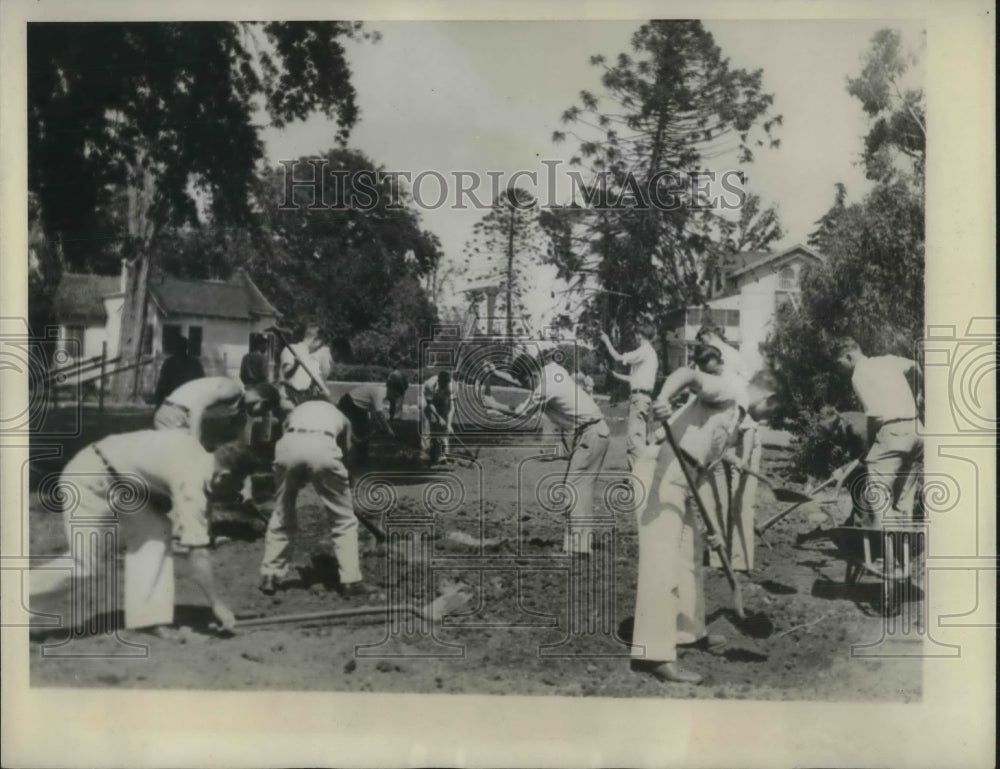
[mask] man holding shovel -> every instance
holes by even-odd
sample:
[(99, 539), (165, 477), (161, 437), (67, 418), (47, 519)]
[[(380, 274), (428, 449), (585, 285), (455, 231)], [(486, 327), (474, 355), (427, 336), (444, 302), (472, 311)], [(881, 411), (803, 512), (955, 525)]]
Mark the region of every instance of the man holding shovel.
[(453, 396), (451, 372), (444, 370), (424, 383), (420, 393), (420, 427), (421, 459), (429, 465), (441, 457), (447, 457), (449, 450), (449, 438), (453, 431)]
[[(639, 562), (632, 659), (632, 670), (649, 673), (662, 682), (699, 683), (702, 676), (677, 667), (677, 647), (696, 645), (713, 649), (725, 645), (725, 637), (707, 634), (700, 562), (702, 549), (692, 498), (705, 480), (704, 470), (719, 461), (733, 439), (741, 419), (742, 381), (722, 373), (721, 353), (716, 347), (702, 346), (695, 349), (696, 370), (681, 367), (667, 378), (651, 410), (655, 419), (669, 421), (674, 441), (645, 446), (633, 472), (643, 483), (645, 502), (638, 507)], [(686, 388), (695, 395), (671, 417), (670, 399)], [(695, 487), (690, 486), (680, 461), (686, 461)], [(671, 446), (676, 442), (683, 456), (678, 456)]]

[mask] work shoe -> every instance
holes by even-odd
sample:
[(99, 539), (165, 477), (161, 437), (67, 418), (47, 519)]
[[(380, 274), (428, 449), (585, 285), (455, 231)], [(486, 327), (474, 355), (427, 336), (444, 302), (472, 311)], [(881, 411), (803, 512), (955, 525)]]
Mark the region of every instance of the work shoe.
[(699, 684), (703, 679), (701, 675), (697, 673), (680, 669), (676, 662), (661, 662), (641, 660), (632, 660), (630, 669), (634, 672), (647, 673), (662, 682), (678, 683)]
[(263, 575), (259, 587), (260, 592), (266, 595), (273, 595), (276, 593), (277, 589), (276, 579), (274, 575)]
[(356, 582), (352, 583), (338, 585), (338, 591), (343, 599), (348, 599), (362, 597), (366, 597), (368, 594), (368, 590), (363, 582)]

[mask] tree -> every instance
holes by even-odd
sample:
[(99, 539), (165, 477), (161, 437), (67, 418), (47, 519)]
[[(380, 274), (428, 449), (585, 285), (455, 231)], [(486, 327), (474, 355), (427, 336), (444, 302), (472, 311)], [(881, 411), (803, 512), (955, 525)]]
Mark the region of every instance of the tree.
[[(870, 49), (865, 56), (863, 68), (859, 76), (847, 80), (847, 92), (859, 99), (872, 124), (866, 139), (863, 159), (868, 179), (887, 179), (898, 172), (900, 156), (908, 160), (912, 177), (922, 185), (926, 160), (926, 123), (924, 93), (922, 87), (907, 86), (907, 76), (919, 73), (920, 51), (904, 51), (900, 32), (889, 29), (881, 29), (872, 37)], [(925, 42), (922, 34), (921, 50)]]
[(837, 370), (835, 344), (840, 336), (853, 336), (867, 355), (895, 354), (913, 358), (916, 342), (922, 337), (924, 320), (924, 209), (922, 196), (902, 181), (879, 184), (862, 202), (841, 208), (829, 227), (814, 240), (825, 262), (806, 271), (801, 280), (801, 308), (786, 304), (778, 311), (773, 334), (765, 344), (765, 353), (775, 377), (779, 406), (775, 425), (792, 429), (803, 437), (799, 459), (803, 465), (819, 474), (826, 470), (817, 454), (816, 424), (827, 405), (842, 410), (858, 409), (850, 382)]
[[(924, 329), (924, 98), (922, 90), (901, 86), (903, 75), (918, 62), (913, 55), (902, 55), (899, 33), (881, 29), (873, 38), (859, 77), (847, 79), (847, 91), (858, 98), (875, 123), (865, 142), (864, 163), (868, 177), (879, 181), (861, 202), (846, 205), (846, 188), (838, 183), (834, 202), (809, 238), (809, 244), (825, 256), (824, 264), (809, 269), (802, 278), (801, 308), (785, 305), (778, 313), (773, 334), (764, 346), (777, 386), (778, 401), (777, 424), (794, 430), (800, 439), (797, 460), (801, 468), (822, 475), (839, 456), (818, 425), (827, 408), (850, 410), (858, 408), (851, 385), (836, 367), (834, 342), (844, 334), (854, 337), (867, 355), (894, 354), (911, 357)], [(899, 155), (912, 161), (910, 172), (900, 171)]]
[(421, 229), (419, 217), (406, 191), (382, 168), (360, 152), (335, 148), (318, 159), (325, 170), (324, 208), (309, 208), (318, 201), (314, 189), (299, 187), (290, 191), (284, 166), (268, 170), (261, 179), (261, 234), (246, 251), (242, 265), (283, 314), (290, 319), (316, 318), (324, 334), (358, 362), (416, 366), (420, 340), (436, 319), (435, 309), (421, 284), (436, 268), (441, 258), (439, 239)]
[(503, 190), (493, 202), (489, 211), (473, 228), (473, 238), (465, 247), (466, 274), (474, 274), (473, 283), (487, 282), (501, 285), (506, 336), (513, 336), (513, 315), (526, 316), (524, 297), (531, 280), (530, 267), (540, 264), (544, 238), (537, 201), (531, 194), (522, 188)]
[[(29, 24), (28, 29), (28, 111), (29, 189), (39, 197), (41, 226), (49, 239), (60, 243), (67, 265), (75, 270), (116, 271), (122, 255), (132, 263), (122, 322), (122, 356), (139, 359), (151, 243), (165, 228), (199, 224), (196, 190), (204, 199), (216, 225), (246, 224), (252, 220), (249, 199), (258, 161), (263, 157), (259, 117), (277, 127), (319, 111), (336, 120), (342, 142), (358, 116), (342, 39), (364, 34), (359, 24), (342, 22), (198, 23), (150, 23)], [(119, 382), (116, 396), (127, 395)]]
[(604, 105), (591, 92), (581, 92), (580, 104), (565, 111), (561, 119), (574, 130), (555, 132), (554, 139), (562, 142), (569, 134), (579, 142), (579, 153), (569, 161), (576, 165), (588, 164), (592, 182), (580, 186), (586, 205), (573, 205), (555, 215), (549, 225), (559, 243), (552, 256), (562, 278), (583, 291), (599, 287), (587, 300), (582, 318), (627, 330), (639, 316), (657, 316), (670, 309), (701, 300), (700, 273), (717, 215), (698, 198), (697, 187), (715, 162), (751, 162), (756, 149), (779, 146), (771, 131), (782, 122), (780, 115), (771, 115), (772, 96), (762, 91), (762, 72), (733, 69), (700, 22), (672, 20), (646, 22), (632, 37), (633, 56), (623, 53), (610, 65), (603, 56), (591, 56), (591, 63), (603, 69)]
[(705, 297), (711, 299), (724, 289), (726, 268), (738, 255), (750, 252), (768, 251), (772, 243), (785, 236), (777, 208), (773, 206), (761, 211), (762, 201), (758, 194), (749, 194), (740, 208), (739, 215), (735, 220), (719, 217), (714, 232), (707, 233), (707, 252), (703, 262), (702, 283)]

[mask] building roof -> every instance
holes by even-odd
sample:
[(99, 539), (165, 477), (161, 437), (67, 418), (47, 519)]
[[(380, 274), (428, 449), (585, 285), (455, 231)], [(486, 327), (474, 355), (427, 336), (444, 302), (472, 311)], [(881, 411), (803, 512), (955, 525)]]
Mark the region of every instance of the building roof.
[[(158, 309), (167, 317), (196, 316), (248, 320), (268, 316), (277, 316), (277, 312), (243, 270), (238, 270), (229, 280), (209, 280), (185, 279), (161, 274), (150, 276), (149, 287), (151, 299)], [(105, 322), (106, 318), (103, 299), (108, 296), (120, 294), (120, 276), (64, 274), (56, 293), (55, 306), (56, 316), (62, 320), (81, 320)]]
[(782, 251), (776, 252), (746, 252), (734, 255), (731, 260), (727, 260), (727, 277), (733, 277), (783, 259), (799, 252), (818, 261), (822, 259), (820, 254), (807, 246), (801, 244), (797, 244)]
[(185, 279), (164, 275), (155, 276), (150, 279), (149, 290), (154, 302), (165, 316), (202, 316), (245, 320), (268, 316), (277, 316), (277, 311), (266, 299), (246, 273), (239, 269), (228, 281)]
[(106, 322), (107, 317), (104, 302), (104, 297), (120, 293), (120, 276), (112, 276), (64, 273), (54, 296), (54, 310), (57, 318), (64, 321), (89, 321)]

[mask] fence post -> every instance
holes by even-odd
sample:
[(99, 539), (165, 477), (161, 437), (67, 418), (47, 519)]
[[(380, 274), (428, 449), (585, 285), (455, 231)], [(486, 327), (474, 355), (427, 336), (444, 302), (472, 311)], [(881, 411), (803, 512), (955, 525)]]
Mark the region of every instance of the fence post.
[(107, 353), (107, 342), (103, 341), (102, 347), (100, 371), (99, 390), (98, 394), (99, 398), (98, 409), (99, 425), (103, 420), (103, 415), (105, 392), (105, 381)]

